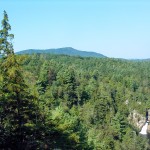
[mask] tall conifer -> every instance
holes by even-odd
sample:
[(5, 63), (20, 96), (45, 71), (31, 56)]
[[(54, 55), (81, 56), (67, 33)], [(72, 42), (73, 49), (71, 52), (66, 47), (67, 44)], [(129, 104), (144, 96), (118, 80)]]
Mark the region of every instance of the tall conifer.
[(0, 105), (1, 103), (0, 110), (0, 130), (1, 134), (0, 139), (0, 148), (21, 149), (25, 149), (26, 146), (29, 141), (33, 141), (35, 136), (35, 131), (37, 120), (37, 107), (35, 104), (35, 97), (34, 97), (29, 93), (28, 86), (26, 85), (22, 75), (22, 70), (20, 65), (17, 60), (17, 58), (14, 53), (12, 44), (10, 40), (14, 36), (11, 34), (9, 34), (11, 27), (8, 22), (8, 16), (5, 10), (4, 13), (4, 17), (2, 21), (2, 30), (0, 30), (0, 51), (3, 57), (1, 61), (0, 68), (1, 66), (0, 73)]
[(8, 55), (9, 54), (14, 53), (13, 48), (13, 46), (11, 42), (14, 37), (14, 36), (13, 34), (9, 34), (10, 29), (11, 31), (11, 25), (10, 27), (8, 16), (5, 10), (3, 14), (4, 16), (2, 22), (1, 21), (2, 26), (2, 30), (0, 30), (0, 54)]

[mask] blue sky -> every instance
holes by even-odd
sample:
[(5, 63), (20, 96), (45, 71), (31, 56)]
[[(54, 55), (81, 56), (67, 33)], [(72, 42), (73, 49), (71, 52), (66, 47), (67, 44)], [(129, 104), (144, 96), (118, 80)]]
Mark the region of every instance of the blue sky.
[(72, 47), (80, 50), (93, 51), (101, 53), (109, 57), (124, 58), (150, 58), (150, 0), (0, 0), (0, 20), (2, 20), (3, 14), (3, 10), (7, 11), (12, 28), (12, 32), (15, 36), (14, 43), (14, 47), (15, 51), (23, 50), (32, 48), (39, 49), (57, 48), (64, 47)]

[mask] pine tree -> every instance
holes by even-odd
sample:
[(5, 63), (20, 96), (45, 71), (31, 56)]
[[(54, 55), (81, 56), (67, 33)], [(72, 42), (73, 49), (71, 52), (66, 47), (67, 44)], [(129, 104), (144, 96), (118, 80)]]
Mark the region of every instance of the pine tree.
[(23, 80), (22, 70), (20, 65), (17, 60), (17, 56), (15, 56), (13, 49), (13, 47), (9, 40), (10, 37), (12, 37), (9, 33), (9, 29), (10, 31), (11, 27), (8, 22), (8, 17), (6, 12), (4, 10), (4, 18), (2, 21), (2, 25), (3, 29), (1, 30), (0, 31), (1, 35), (0, 42), (1, 52), (4, 54), (0, 65), (1, 68), (0, 73), (1, 74), (0, 79), (0, 130), (1, 134), (0, 139), (0, 148), (22, 149), (23, 149), (28, 145), (29, 141), (34, 141), (35, 137), (35, 132), (38, 114), (38, 108), (36, 104), (35, 103), (36, 98), (29, 93), (28, 87), (25, 83), (24, 78)]
[(4, 12), (3, 16), (4, 15), (3, 19), (1, 23), (2, 23), (2, 30), (0, 30), (0, 54), (7, 55), (14, 53), (12, 44), (11, 42), (14, 37), (14, 36), (13, 34), (9, 34), (9, 32), (11, 29), (11, 27), (9, 23), (8, 16), (5, 10)]

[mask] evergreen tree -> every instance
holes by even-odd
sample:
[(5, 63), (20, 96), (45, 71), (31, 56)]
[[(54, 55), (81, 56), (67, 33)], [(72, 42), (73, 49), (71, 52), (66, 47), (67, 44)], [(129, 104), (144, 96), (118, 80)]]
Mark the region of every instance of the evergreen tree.
[(11, 27), (9, 23), (8, 16), (5, 10), (4, 12), (3, 16), (4, 15), (3, 19), (1, 23), (2, 23), (2, 30), (0, 30), (0, 54), (6, 55), (14, 53), (13, 48), (11, 41), (14, 37), (14, 36), (13, 34), (9, 34), (9, 32), (11, 29)]
[(0, 75), (1, 73), (0, 82), (1, 82), (0, 89), (0, 102), (1, 106), (0, 111), (0, 128), (1, 132), (0, 141), (0, 146), (1, 148), (5, 148), (9, 146), (9, 148), (14, 149), (24, 149), (29, 141), (30, 140), (34, 141), (34, 131), (36, 126), (38, 114), (37, 116), (37, 107), (35, 103), (35, 98), (29, 93), (27, 85), (26, 85), (22, 75), (22, 71), (13, 50), (12, 45), (8, 40), (11, 36), (8, 32), (11, 28), (8, 22), (8, 17), (6, 12), (4, 10), (4, 18), (2, 22), (2, 27), (4, 28), (0, 31), (1, 35), (0, 42), (1, 40), (1, 52), (3, 52), (3, 57), (0, 68), (1, 66)]

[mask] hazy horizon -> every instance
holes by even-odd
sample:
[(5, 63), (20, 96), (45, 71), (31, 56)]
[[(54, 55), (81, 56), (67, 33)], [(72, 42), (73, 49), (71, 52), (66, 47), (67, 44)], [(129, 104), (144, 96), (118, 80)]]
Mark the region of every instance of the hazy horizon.
[(41, 1), (39, 0), (35, 0), (31, 1), (27, 0), (14, 1), (8, 0), (0, 0), (0, 21), (3, 17), (3, 10), (7, 11), (12, 29), (11, 33), (15, 34), (14, 44), (13, 42), (15, 52), (27, 49), (46, 49), (68, 47), (72, 47), (78, 50), (96, 52), (104, 55), (108, 57), (132, 59), (143, 59), (150, 58), (150, 44), (149, 40), (150, 30), (150, 16), (149, 18), (150, 10), (150, 3), (146, 0), (141, 1), (129, 0), (121, 0), (123, 1), (116, 0), (108, 1), (100, 0), (102, 1), (94, 0), (80, 0), (82, 1), (76, 0), (69, 1), (65, 0), (55, 0), (50, 1), (46, 0)]

